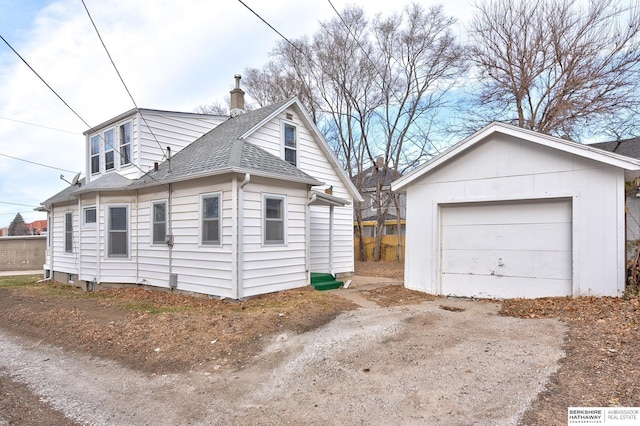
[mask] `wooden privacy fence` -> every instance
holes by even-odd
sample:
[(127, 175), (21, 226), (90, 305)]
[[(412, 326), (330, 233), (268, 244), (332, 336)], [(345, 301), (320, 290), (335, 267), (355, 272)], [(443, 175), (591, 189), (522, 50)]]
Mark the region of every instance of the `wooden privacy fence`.
[[(384, 261), (393, 262), (398, 260), (398, 235), (383, 235), (381, 242), (381, 260)], [(374, 261), (375, 237), (366, 237), (364, 240), (366, 256), (367, 261)], [(354, 236), (354, 252), (356, 261), (360, 259), (359, 246), (359, 238)], [(405, 259), (405, 237), (402, 235), (401, 240), (402, 259)]]

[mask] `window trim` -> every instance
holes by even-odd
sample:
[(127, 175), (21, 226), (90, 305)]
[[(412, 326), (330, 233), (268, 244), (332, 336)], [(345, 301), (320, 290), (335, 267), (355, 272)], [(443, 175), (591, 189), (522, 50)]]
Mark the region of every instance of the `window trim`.
[[(130, 204), (114, 203), (114, 204), (105, 204), (105, 221), (104, 225), (105, 229), (105, 257), (109, 260), (126, 260), (130, 259), (131, 253), (131, 236), (130, 213)], [(111, 208), (126, 208), (126, 251), (127, 251), (126, 255), (120, 254), (111, 254), (110, 234), (112, 231), (110, 230), (111, 214)]]
[[(106, 129), (102, 132), (104, 143), (104, 166), (105, 172), (116, 170), (116, 153), (114, 144), (116, 143), (116, 127), (111, 127), (113, 128)], [(108, 169), (107, 154), (112, 152), (113, 158), (112, 167)], [(108, 144), (107, 134), (110, 132), (114, 135), (110, 146)]]
[[(282, 120), (281, 129), (282, 134), (281, 143), (281, 155), (283, 160), (297, 168), (299, 163), (298, 152), (299, 139), (298, 132), (298, 127), (294, 122), (286, 120)], [(294, 145), (293, 147), (286, 145), (286, 130), (288, 126), (294, 130)], [(293, 151), (295, 158), (293, 163), (286, 160), (286, 156), (287, 150)]]
[[(222, 247), (222, 204), (223, 200), (221, 191), (214, 192), (200, 194), (198, 223), (199, 221), (199, 237), (198, 242), (201, 247)], [(204, 242), (204, 200), (208, 198), (215, 198), (216, 196), (218, 199), (218, 241)]]
[[(98, 214), (97, 209), (95, 205), (87, 205), (89, 206), (84, 206), (82, 210), (82, 224), (84, 228), (93, 228), (97, 226), (98, 218)], [(87, 221), (87, 217), (86, 215), (88, 210), (94, 210), (95, 212), (96, 217), (94, 222), (89, 222)]]
[[(73, 211), (64, 211), (64, 229), (63, 248), (65, 254), (73, 254)], [(67, 217), (71, 217), (68, 222)], [(68, 224), (70, 224), (70, 229), (68, 229)], [(71, 246), (68, 248), (66, 247)]]
[[(268, 247), (278, 247), (287, 246), (287, 196), (284, 194), (262, 193), (261, 220), (262, 225), (261, 234), (262, 245)], [(282, 236), (282, 240), (272, 241), (267, 241), (267, 223), (269, 220), (267, 217), (267, 199), (274, 199), (282, 201), (282, 216), (279, 220), (282, 224), (283, 235)], [(271, 219), (272, 221), (276, 220)]]
[[(152, 246), (166, 245), (166, 240), (168, 233), (168, 203), (166, 199), (159, 200), (152, 200), (150, 204), (150, 242)], [(155, 218), (155, 206), (160, 204), (164, 204), (165, 208), (164, 223), (164, 239), (161, 241), (155, 239), (155, 227), (156, 223)]]
[[(90, 155), (89, 162), (89, 167), (91, 175), (95, 175), (100, 174), (101, 170), (101, 137), (100, 132), (89, 137), (89, 151)], [(95, 172), (93, 169), (93, 158), (97, 158), (97, 169)], [(94, 148), (93, 141), (97, 139), (97, 152), (93, 153), (93, 146)]]
[[(131, 119), (118, 124), (118, 133), (117, 137), (118, 141), (119, 165), (119, 167), (127, 167), (132, 165), (132, 158), (131, 160), (132, 152), (133, 126)], [(130, 126), (129, 127), (129, 140), (127, 143), (123, 143), (123, 131), (126, 125)], [(129, 153), (128, 158), (125, 156), (123, 156), (123, 148), (127, 146)], [(124, 157), (128, 159), (128, 162), (123, 162)]]

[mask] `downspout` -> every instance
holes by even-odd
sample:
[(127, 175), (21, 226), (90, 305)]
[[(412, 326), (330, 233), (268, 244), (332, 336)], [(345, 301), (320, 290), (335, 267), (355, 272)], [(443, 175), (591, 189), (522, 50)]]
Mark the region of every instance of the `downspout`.
[(232, 234), (231, 257), (232, 260), (231, 265), (231, 288), (232, 298), (237, 299), (238, 295), (238, 220), (238, 181), (237, 176), (235, 173), (232, 177), (232, 213)]
[(306, 212), (305, 225), (306, 227), (305, 232), (305, 236), (306, 260), (307, 283), (310, 284), (310, 267), (311, 269), (310, 260), (311, 240), (310, 217), (310, 212), (311, 204), (315, 202), (317, 197), (316, 193), (312, 192), (311, 196), (308, 201), (306, 205)]
[(78, 261), (77, 275), (78, 281), (81, 281), (82, 269), (82, 245), (83, 223), (82, 195), (78, 196), (78, 226), (79, 230), (78, 235), (79, 236), (78, 241), (79, 242), (78, 247), (76, 254)]
[(138, 260), (139, 256), (139, 190), (136, 190), (136, 201), (135, 205), (136, 211), (136, 253), (135, 261), (136, 269), (136, 277), (135, 282), (139, 284), (139, 264)]
[[(101, 259), (100, 252), (101, 240), (100, 236), (103, 229), (101, 226), (100, 219), (101, 206), (100, 205), (100, 194), (101, 193), (97, 192), (96, 197), (96, 234), (97, 238), (96, 251), (96, 259), (97, 263), (96, 274), (96, 281), (99, 285), (101, 282)], [(104, 243), (104, 237), (103, 239)]]
[(333, 227), (334, 217), (334, 206), (330, 204), (329, 219), (329, 270), (330, 274), (334, 275), (333, 258), (333, 231), (334, 225)]
[(47, 249), (49, 254), (49, 264), (50, 272), (49, 277), (52, 281), (54, 278), (54, 255), (53, 250), (54, 244), (53, 237), (54, 215), (54, 204), (51, 204), (48, 216), (49, 221), (47, 222), (48, 232), (48, 242), (47, 240), (48, 245)]
[[(169, 277), (171, 277), (173, 265), (172, 264), (172, 253), (173, 249), (174, 239), (172, 231), (172, 194), (173, 190), (172, 187), (172, 183), (169, 183), (168, 193), (167, 208), (167, 234), (166, 238), (168, 249), (168, 267)], [(169, 149), (169, 147), (166, 148)]]
[(238, 199), (238, 222), (237, 245), (237, 299), (241, 299), (243, 296), (243, 203), (244, 199), (243, 192), (244, 188), (250, 181), (251, 177), (250, 173), (245, 173), (244, 180), (239, 184)]

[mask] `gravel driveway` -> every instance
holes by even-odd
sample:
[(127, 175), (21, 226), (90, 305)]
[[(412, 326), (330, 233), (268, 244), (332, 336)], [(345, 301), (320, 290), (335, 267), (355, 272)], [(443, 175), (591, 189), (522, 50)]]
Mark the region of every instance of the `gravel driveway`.
[(13, 380), (27, 385), (55, 408), (79, 423), (97, 425), (234, 424), (421, 424), (514, 424), (559, 366), (566, 326), (558, 320), (524, 320), (496, 315), (499, 305), (489, 302), (450, 299), (396, 308), (364, 308), (344, 314), (322, 328), (300, 335), (271, 335), (266, 349), (248, 365), (234, 372), (210, 364), (188, 373), (156, 376), (143, 375), (112, 362), (63, 351), (58, 348), (0, 334), (0, 368), (4, 367)]

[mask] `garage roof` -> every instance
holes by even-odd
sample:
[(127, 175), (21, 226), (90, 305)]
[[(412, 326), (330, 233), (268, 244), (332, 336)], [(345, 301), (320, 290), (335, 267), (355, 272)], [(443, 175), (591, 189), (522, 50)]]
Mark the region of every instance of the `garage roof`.
[(456, 144), (441, 154), (433, 158), (410, 173), (394, 181), (391, 187), (393, 191), (403, 190), (406, 186), (427, 173), (464, 152), (494, 133), (499, 133), (527, 140), (532, 142), (613, 166), (622, 168), (626, 171), (624, 179), (629, 180), (640, 176), (640, 160), (602, 150), (591, 146), (569, 141), (530, 130), (498, 122), (494, 122)]

